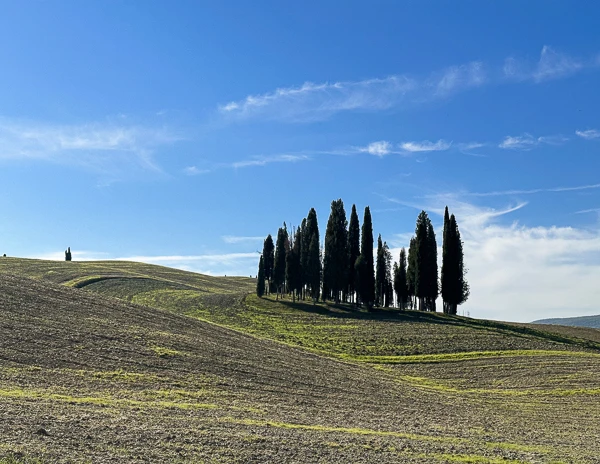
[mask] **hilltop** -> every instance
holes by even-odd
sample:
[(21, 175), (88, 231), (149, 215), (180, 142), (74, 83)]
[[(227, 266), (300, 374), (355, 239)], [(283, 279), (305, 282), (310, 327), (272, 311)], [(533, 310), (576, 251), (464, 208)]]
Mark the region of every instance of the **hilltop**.
[[(425, 313), (367, 313), (346, 307), (283, 302), (247, 296), (254, 286), (254, 279), (209, 277), (145, 264), (112, 262), (74, 263), (10, 259), (0, 260), (0, 405), (0, 454), (25, 453), (52, 462), (192, 461), (197, 462), (472, 462), (483, 463), (526, 462), (593, 462), (600, 450), (598, 436), (600, 351), (593, 336), (586, 339), (580, 332), (550, 333), (531, 327)], [(42, 427), (49, 436), (36, 434)]]

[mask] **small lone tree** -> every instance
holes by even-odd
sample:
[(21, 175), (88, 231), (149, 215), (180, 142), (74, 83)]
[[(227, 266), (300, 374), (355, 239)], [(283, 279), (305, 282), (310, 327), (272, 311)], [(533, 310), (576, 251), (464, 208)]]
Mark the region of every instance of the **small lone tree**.
[(264, 260), (262, 254), (259, 261), (259, 266), (257, 280), (257, 285), (256, 290), (257, 296), (262, 298), (265, 292), (265, 281)]
[(70, 247), (68, 247), (68, 248), (65, 252), (65, 261), (71, 261), (72, 259), (72, 257)]

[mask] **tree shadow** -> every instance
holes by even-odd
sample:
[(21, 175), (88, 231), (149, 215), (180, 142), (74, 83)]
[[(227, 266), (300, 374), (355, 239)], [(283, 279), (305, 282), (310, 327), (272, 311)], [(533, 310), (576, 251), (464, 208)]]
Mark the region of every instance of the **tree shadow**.
[[(378, 308), (368, 311), (364, 308), (359, 308), (351, 304), (322, 302), (315, 305), (309, 301), (293, 301), (280, 298), (277, 302), (291, 309), (311, 314), (316, 314), (337, 319), (344, 319), (399, 323), (421, 323), (447, 325), (466, 327), (477, 330), (492, 332), (524, 338), (536, 338), (554, 342), (577, 346), (596, 351), (600, 351), (600, 343), (590, 340), (566, 336), (557, 333), (549, 332), (515, 323), (468, 318), (463, 316), (445, 314), (438, 312), (430, 312), (411, 310), (400, 310), (393, 308)], [(274, 302), (277, 300), (269, 299)]]

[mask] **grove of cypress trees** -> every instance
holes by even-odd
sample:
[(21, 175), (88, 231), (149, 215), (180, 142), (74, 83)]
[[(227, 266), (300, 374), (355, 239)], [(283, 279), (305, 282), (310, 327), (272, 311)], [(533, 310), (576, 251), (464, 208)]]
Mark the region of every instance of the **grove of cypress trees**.
[(275, 250), (275, 255), (273, 273), (273, 281), (276, 287), (277, 293), (277, 297), (278, 299), (280, 294), (283, 295), (285, 284), (286, 255), (288, 246), (288, 234), (285, 222), (283, 227), (279, 228), (277, 238)]
[(264, 260), (264, 269), (265, 279), (267, 283), (267, 287), (266, 290), (268, 295), (270, 293), (270, 289), (271, 283), (273, 276), (273, 271), (275, 259), (274, 258), (274, 253), (275, 249), (273, 240), (271, 235), (269, 234), (264, 241), (263, 250), (262, 256)]
[(264, 295), (265, 291), (265, 283), (264, 260), (262, 254), (259, 261), (259, 266), (258, 270), (257, 281), (256, 293), (258, 297), (262, 297)]
[(340, 300), (340, 292), (347, 292), (348, 272), (348, 236), (346, 215), (342, 199), (339, 199), (331, 202), (331, 211), (326, 228), (324, 258), (323, 265), (323, 299), (333, 296), (333, 299), (337, 304)]
[(359, 221), (355, 205), (353, 204), (350, 218), (348, 234), (348, 250), (349, 254), (348, 269), (348, 293), (352, 303), (356, 302), (355, 298), (356, 286), (356, 273), (354, 267), (357, 259), (360, 254), (360, 230)]
[(369, 310), (372, 308), (375, 296), (375, 281), (374, 270), (373, 247), (373, 237), (372, 220), (369, 206), (365, 207), (361, 238), (361, 254), (357, 260), (356, 267), (359, 282), (360, 291), (359, 295), (361, 302), (365, 304)]

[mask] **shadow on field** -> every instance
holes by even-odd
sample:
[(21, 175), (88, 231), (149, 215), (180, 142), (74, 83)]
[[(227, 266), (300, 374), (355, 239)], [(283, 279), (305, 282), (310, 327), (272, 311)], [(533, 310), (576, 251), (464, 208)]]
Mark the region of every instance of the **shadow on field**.
[(442, 313), (411, 310), (403, 311), (391, 308), (375, 308), (371, 311), (359, 308), (351, 304), (322, 303), (315, 305), (308, 301), (292, 301), (281, 299), (277, 302), (291, 309), (308, 313), (323, 315), (328, 317), (342, 319), (367, 320), (373, 321), (399, 323), (420, 323), (450, 325), (468, 327), (472, 329), (505, 333), (524, 338), (534, 337), (551, 341), (574, 345), (594, 350), (600, 352), (600, 343), (590, 340), (562, 335), (519, 324), (513, 324), (488, 320), (473, 319), (462, 316), (447, 315)]

